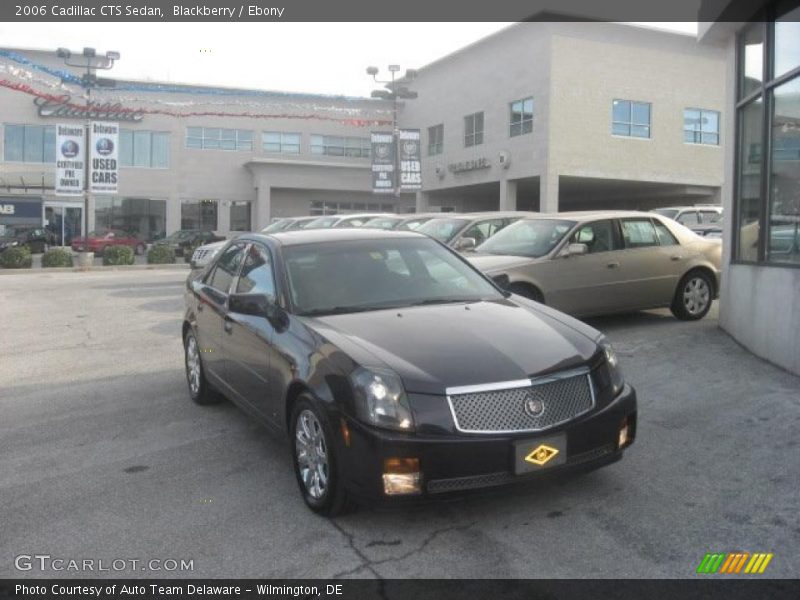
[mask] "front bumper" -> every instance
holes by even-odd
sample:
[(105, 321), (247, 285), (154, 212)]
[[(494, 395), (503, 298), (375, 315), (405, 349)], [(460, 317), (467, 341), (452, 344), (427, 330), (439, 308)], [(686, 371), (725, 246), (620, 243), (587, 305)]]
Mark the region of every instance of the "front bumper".
[[(590, 470), (620, 460), (623, 450), (617, 446), (620, 425), (628, 418), (631, 444), (635, 437), (637, 406), (635, 390), (627, 384), (622, 392), (607, 405), (562, 425), (536, 433), (492, 435), (481, 434), (435, 435), (404, 434), (372, 428), (353, 420), (346, 421), (350, 432), (350, 445), (341, 444), (340, 451), (344, 484), (352, 496), (362, 502), (373, 504), (405, 504), (427, 499), (457, 495), (468, 491), (534, 481), (576, 470)], [(565, 432), (567, 440), (567, 456), (564, 464), (521, 475), (514, 475), (514, 441), (544, 439)], [(385, 496), (383, 489), (383, 463), (388, 458), (419, 458), (422, 483), (421, 494), (402, 496)]]

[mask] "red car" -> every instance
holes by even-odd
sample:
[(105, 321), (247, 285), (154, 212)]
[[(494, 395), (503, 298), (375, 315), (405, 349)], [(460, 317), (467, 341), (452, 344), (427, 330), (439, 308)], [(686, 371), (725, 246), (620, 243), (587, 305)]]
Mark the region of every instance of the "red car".
[(82, 251), (86, 250), (100, 254), (104, 252), (106, 248), (114, 246), (127, 246), (133, 249), (136, 254), (143, 254), (146, 250), (147, 246), (145, 242), (123, 231), (122, 230), (96, 230), (89, 233), (88, 240), (82, 237), (72, 238), (71, 247), (73, 251)]

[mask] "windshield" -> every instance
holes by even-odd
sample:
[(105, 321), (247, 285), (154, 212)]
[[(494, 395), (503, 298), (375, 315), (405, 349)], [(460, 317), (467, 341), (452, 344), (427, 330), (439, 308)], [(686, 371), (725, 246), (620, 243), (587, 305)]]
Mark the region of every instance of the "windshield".
[(328, 216), (324, 217), (320, 217), (311, 221), (302, 227), (305, 229), (326, 228), (332, 228), (340, 219), (340, 217), (334, 216)]
[(171, 234), (163, 239), (168, 240), (180, 240), (189, 238), (191, 235), (190, 231), (183, 230), (179, 230)]
[(292, 220), (282, 219), (272, 223), (260, 231), (263, 233), (272, 233), (281, 231), (285, 229), (292, 224)]
[(465, 225), (469, 223), (469, 219), (445, 218), (436, 218), (428, 221), (417, 228), (416, 231), (423, 233), (445, 243), (449, 242)]
[(303, 315), (333, 314), (430, 304), (473, 301), (503, 298), (499, 291), (481, 275), (452, 252), (430, 239), (416, 238), (412, 239), (379, 239), (287, 246), (283, 251), (291, 296), (297, 313)]
[(676, 209), (654, 209), (652, 212), (663, 216), (671, 219), (675, 219), (679, 211)]
[(485, 254), (508, 255), (531, 257), (541, 257), (551, 252), (564, 236), (575, 225), (574, 221), (547, 219), (523, 219), (506, 227), (477, 247), (476, 252)]
[(416, 230), (423, 224), (432, 219), (432, 217), (421, 217), (407, 220), (396, 227), (399, 230), (407, 230), (411, 231)]
[(369, 228), (374, 228), (388, 230), (394, 229), (402, 219), (398, 217), (393, 218), (391, 217), (378, 217), (368, 220), (362, 227)]

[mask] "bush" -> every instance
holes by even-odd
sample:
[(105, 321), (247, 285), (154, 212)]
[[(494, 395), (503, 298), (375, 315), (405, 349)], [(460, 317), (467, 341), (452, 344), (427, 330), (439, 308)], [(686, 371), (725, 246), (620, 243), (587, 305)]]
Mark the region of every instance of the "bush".
[(171, 247), (160, 245), (153, 245), (147, 253), (147, 264), (170, 264), (175, 262), (175, 254)]
[(106, 248), (103, 254), (103, 265), (130, 265), (134, 264), (135, 260), (134, 250), (127, 246), (112, 246), (107, 248)]
[(73, 256), (70, 250), (62, 248), (58, 248), (56, 249), (52, 249), (45, 252), (42, 257), (42, 267), (73, 267)]
[(0, 267), (11, 269), (32, 268), (32, 259), (30, 249), (24, 246), (15, 246), (7, 249), (0, 254)]

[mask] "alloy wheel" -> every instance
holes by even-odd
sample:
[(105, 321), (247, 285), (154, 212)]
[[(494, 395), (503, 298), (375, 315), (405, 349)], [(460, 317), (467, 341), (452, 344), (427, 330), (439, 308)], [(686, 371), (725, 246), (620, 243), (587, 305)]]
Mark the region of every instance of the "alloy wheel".
[(186, 363), (187, 377), (189, 384), (190, 390), (193, 396), (197, 396), (200, 392), (201, 376), (201, 370), (199, 352), (196, 340), (194, 336), (190, 335), (187, 340), (186, 353)]
[(701, 277), (693, 277), (687, 281), (683, 291), (683, 303), (687, 312), (691, 315), (696, 315), (702, 313), (707, 307), (710, 300), (710, 290), (707, 282)]
[(300, 478), (307, 492), (311, 498), (318, 500), (324, 496), (327, 490), (329, 475), (329, 466), (325, 438), (321, 424), (315, 415), (311, 410), (305, 409), (298, 415), (295, 430), (295, 450)]

